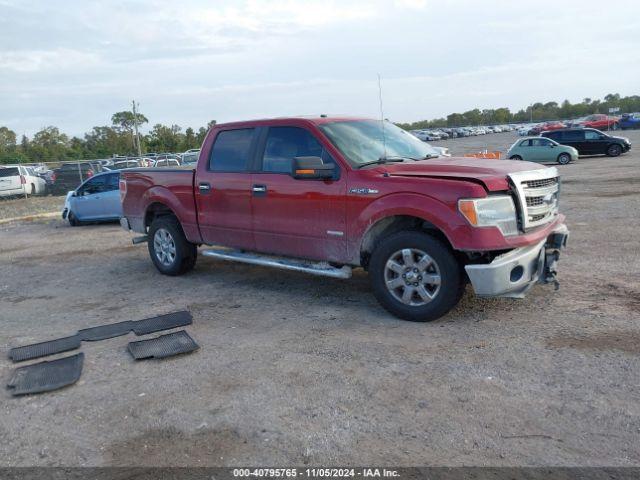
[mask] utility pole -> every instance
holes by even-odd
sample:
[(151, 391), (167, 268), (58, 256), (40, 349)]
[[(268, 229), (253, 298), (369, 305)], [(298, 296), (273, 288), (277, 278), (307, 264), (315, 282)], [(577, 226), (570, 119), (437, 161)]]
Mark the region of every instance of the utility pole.
[(137, 116), (136, 107), (137, 106), (135, 100), (132, 101), (133, 115), (134, 124), (136, 143), (138, 156), (140, 157), (142, 156), (141, 151), (141, 147), (138, 128), (138, 120)]

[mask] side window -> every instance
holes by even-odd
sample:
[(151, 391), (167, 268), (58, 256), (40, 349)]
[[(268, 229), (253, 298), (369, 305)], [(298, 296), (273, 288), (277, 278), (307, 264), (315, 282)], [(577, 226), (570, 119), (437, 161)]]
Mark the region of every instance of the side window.
[(588, 140), (599, 140), (601, 137), (600, 133), (592, 130), (589, 130), (585, 131), (585, 139)]
[(572, 131), (566, 131), (564, 134), (564, 140), (567, 141), (580, 141), (584, 139), (584, 131), (574, 130)]
[(290, 173), (292, 169), (292, 161), (294, 157), (307, 156), (312, 156), (321, 157), (326, 164), (326, 157), (323, 153), (323, 147), (313, 135), (305, 129), (296, 127), (270, 127), (268, 133), (265, 146), (262, 163), (262, 172)]
[(548, 146), (552, 145), (552, 143), (549, 139), (545, 138), (541, 138), (540, 140), (539, 138), (539, 145), (542, 146)]
[(119, 175), (117, 174), (108, 174), (107, 177), (106, 191), (120, 190), (119, 189)]
[(218, 133), (215, 140), (209, 161), (209, 169), (213, 171), (226, 172), (240, 172), (245, 171), (250, 159), (249, 159), (254, 132), (253, 128), (248, 129), (226, 130)]
[(106, 175), (102, 175), (91, 179), (84, 184), (81, 190), (82, 193), (89, 195), (104, 192), (106, 187)]
[(530, 144), (531, 140), (525, 140), (520, 143), (521, 148), (522, 147), (526, 147), (530, 146)]
[(530, 142), (530, 146), (534, 147), (538, 147), (542, 145), (542, 139), (536, 138), (538, 139), (531, 139)]

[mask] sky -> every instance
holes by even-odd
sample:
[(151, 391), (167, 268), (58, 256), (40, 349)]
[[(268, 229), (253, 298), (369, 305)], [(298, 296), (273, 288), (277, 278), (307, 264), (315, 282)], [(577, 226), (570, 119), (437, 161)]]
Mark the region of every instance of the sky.
[(113, 112), (129, 109), (134, 98), (150, 123), (198, 127), (213, 119), (219, 122), (256, 118), (326, 113), (380, 117), (378, 73), (381, 77), (384, 116), (397, 123), (440, 117), (474, 108), (524, 108), (534, 101), (579, 101), (586, 97), (600, 98), (609, 93), (640, 94), (640, 5), (639, 1), (537, 0), (533, 2), (485, 0), (364, 0), (255, 0), (239, 1), (159, 0), (67, 1), (0, 0), (0, 123), (21, 134), (30, 135), (50, 124), (79, 137), (96, 125), (108, 125)]

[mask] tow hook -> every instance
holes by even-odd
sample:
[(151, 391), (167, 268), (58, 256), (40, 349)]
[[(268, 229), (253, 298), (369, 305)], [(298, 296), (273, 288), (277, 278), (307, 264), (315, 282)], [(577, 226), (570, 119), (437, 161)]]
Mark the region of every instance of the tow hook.
[(560, 253), (559, 249), (550, 248), (546, 248), (545, 253), (544, 266), (542, 278), (543, 278), (543, 283), (548, 284), (550, 283), (554, 285), (554, 290), (558, 290), (560, 285), (557, 279), (557, 263), (559, 259)]

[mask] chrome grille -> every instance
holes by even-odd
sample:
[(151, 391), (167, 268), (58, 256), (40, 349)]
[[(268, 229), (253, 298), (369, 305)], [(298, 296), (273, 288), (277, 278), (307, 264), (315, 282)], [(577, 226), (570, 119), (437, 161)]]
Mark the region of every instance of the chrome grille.
[(547, 187), (558, 184), (558, 177), (538, 180), (534, 180), (522, 181), (523, 185), (527, 188), (542, 188)]
[(558, 212), (558, 201), (560, 184), (557, 169), (554, 167), (527, 172), (520, 172), (509, 175), (516, 190), (520, 206), (521, 214), (521, 222), (522, 226), (525, 231), (545, 224), (553, 220)]

